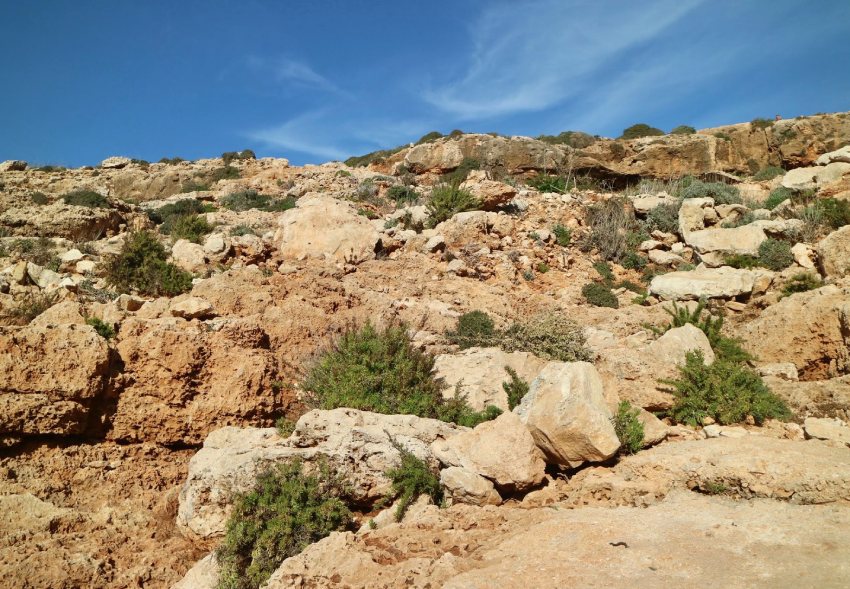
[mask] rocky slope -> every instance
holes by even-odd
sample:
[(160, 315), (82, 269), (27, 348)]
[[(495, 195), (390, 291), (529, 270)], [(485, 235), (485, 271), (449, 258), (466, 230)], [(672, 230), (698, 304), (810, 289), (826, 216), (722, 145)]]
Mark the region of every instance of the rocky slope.
[[(464, 135), (408, 147), (362, 168), (331, 163), (300, 168), (272, 158), (146, 164), (112, 157), (97, 168), (39, 170), (17, 161), (0, 164), (0, 587), (212, 587), (217, 577), (214, 558), (199, 560), (220, 542), (235, 492), (249, 488), (258, 472), (275, 462), (327, 460), (352, 483), (362, 530), (335, 533), (280, 565), (268, 587), (541, 586), (693, 585), (842, 587), (850, 584), (846, 550), (850, 497), (850, 221), (839, 214), (850, 193), (850, 113), (778, 121), (763, 129), (748, 123), (682, 135), (619, 141), (600, 139), (579, 149), (525, 138)], [(435, 370), (450, 397), (458, 384), (474, 410), (497, 406), (505, 413), (472, 429), (414, 416), (386, 416), (343, 408), (311, 411), (301, 384), (312, 361), (348, 328), (370, 320), (380, 325), (404, 321), (417, 348), (436, 355)], [(688, 350), (701, 350), (707, 362), (715, 361), (715, 342), (691, 323), (659, 335), (648, 327), (667, 324), (672, 301), (692, 310), (701, 299), (755, 358), (748, 362), (792, 411), (791, 421), (682, 425), (670, 417), (676, 397), (658, 379), (675, 378)], [(465, 312), (486, 310), (499, 330), (541, 315), (576, 321), (588, 345), (587, 361), (563, 362), (489, 342), (461, 351), (446, 336)], [(156, 297), (106, 280), (112, 259), (138, 230), (152, 231), (173, 264), (192, 275), (184, 293)], [(398, 441), (439, 473), (450, 507), (440, 509), (421, 500), (400, 524), (376, 504), (390, 489), (385, 471), (399, 463)], [(479, 206), (435, 222), (430, 187), (475, 160), (462, 186), (477, 198)], [(639, 407), (646, 449), (624, 457), (611, 418), (622, 400)], [(165, 206), (191, 206), (195, 233), (169, 229)], [(550, 193), (533, 188), (540, 170), (584, 180)], [(518, 407), (509, 412), (507, 366), (531, 385)], [(591, 281), (610, 291), (614, 306), (595, 306), (584, 290)], [(728, 183), (692, 192), (677, 178), (688, 174)], [(280, 416), (297, 422), (290, 436), (272, 428)], [(781, 264), (766, 256), (765, 244), (781, 249)], [(770, 166), (786, 168), (772, 174), (753, 174)], [(602, 226), (620, 213), (626, 224)], [(716, 563), (734, 558), (737, 566), (717, 568)]]

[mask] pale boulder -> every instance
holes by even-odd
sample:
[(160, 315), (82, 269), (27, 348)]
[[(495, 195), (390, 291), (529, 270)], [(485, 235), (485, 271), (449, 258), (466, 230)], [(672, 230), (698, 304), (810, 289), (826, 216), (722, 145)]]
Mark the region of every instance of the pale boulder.
[(763, 230), (753, 225), (747, 225), (735, 228), (719, 228), (707, 229), (689, 232), (685, 234), (685, 242), (692, 247), (700, 254), (718, 252), (726, 254), (734, 254), (757, 255), (759, 246), (768, 238)]
[(460, 187), (467, 190), (479, 201), (480, 208), (484, 210), (494, 210), (509, 203), (517, 194), (516, 188), (511, 185), (488, 179), (485, 171), (472, 171)]
[(846, 444), (850, 444), (850, 427), (844, 422), (838, 419), (832, 418), (821, 418), (809, 417), (805, 419), (803, 426), (806, 436), (817, 439), (826, 440), (831, 440)]
[(810, 190), (833, 182), (839, 179), (845, 174), (850, 173), (850, 163), (839, 161), (822, 166), (798, 168), (788, 171), (782, 179), (781, 184), (784, 187), (796, 190)]
[(714, 198), (690, 198), (683, 200), (678, 214), (680, 232), (684, 237), (688, 232), (701, 230), (705, 228), (706, 210), (713, 210), (714, 202)]
[(698, 351), (702, 352), (706, 364), (711, 364), (716, 358), (708, 339), (703, 331), (691, 323), (687, 323), (683, 326), (670, 329), (656, 340), (650, 343), (648, 349), (659, 361), (669, 364), (684, 365), (686, 353), (690, 351)]
[(434, 371), (435, 377), (443, 380), (446, 385), (443, 393), (445, 398), (451, 398), (454, 394), (456, 386), (460, 385), (460, 393), (466, 396), (466, 403), (476, 411), (484, 410), (488, 405), (496, 406), (504, 411), (508, 411), (508, 400), (502, 384), (511, 378), (504, 367), (514, 369), (519, 377), (530, 383), (548, 361), (539, 358), (527, 352), (505, 352), (497, 348), (471, 348), (455, 354), (442, 354), (435, 358)]
[(718, 268), (700, 268), (690, 271), (678, 271), (657, 276), (652, 279), (649, 289), (651, 293), (669, 300), (697, 300), (703, 297), (708, 298), (729, 298), (752, 293), (757, 281), (772, 276), (769, 271), (758, 269), (751, 270), (726, 267)]
[(501, 498), (491, 481), (465, 468), (451, 466), (442, 470), (440, 474), (440, 482), (448, 499), (453, 503), (461, 503), (479, 506), (488, 505), (497, 505), (501, 503)]
[(172, 316), (187, 319), (187, 320), (208, 318), (215, 315), (212, 305), (206, 300), (200, 297), (190, 296), (181, 300), (173, 301), (170, 305), (170, 312)]
[(798, 243), (791, 247), (791, 252), (794, 257), (795, 263), (796, 263), (803, 268), (811, 270), (815, 268), (815, 261), (817, 256), (813, 248), (806, 244), (802, 243)]
[(611, 421), (612, 415), (605, 401), (601, 378), (592, 364), (585, 362), (562, 363), (554, 361), (545, 367), (531, 385), (530, 390), (515, 411), (530, 430), (538, 447), (543, 451), (548, 462), (563, 466), (576, 467), (586, 462), (597, 462), (606, 460), (616, 453), (620, 445)]
[(172, 262), (180, 268), (189, 272), (196, 272), (200, 271), (205, 267), (206, 261), (204, 251), (202, 246), (181, 238), (176, 242), (172, 248)]
[(823, 274), (828, 277), (839, 278), (850, 274), (850, 225), (847, 225), (832, 232), (819, 243), (817, 247), (820, 268)]
[(431, 450), (435, 457), (444, 465), (461, 467), (477, 474), (493, 482), (498, 489), (510, 492), (527, 490), (537, 485), (543, 480), (545, 465), (541, 454), (535, 445), (535, 441), (519, 417), (513, 413), (504, 413), (494, 420), (480, 424), (470, 431), (459, 434), (447, 439), (438, 440), (432, 444)]
[(108, 169), (119, 169), (125, 167), (131, 163), (131, 159), (126, 157), (118, 156), (113, 156), (108, 158), (107, 158), (101, 162), (101, 168)]
[(411, 148), (406, 155), (404, 162), (407, 168), (415, 173), (432, 172), (445, 172), (457, 168), (463, 161), (464, 155), (457, 142), (436, 142), (422, 143)]
[(831, 163), (838, 162), (850, 163), (850, 145), (847, 145), (834, 151), (823, 154), (816, 160), (816, 164), (820, 166), (825, 166)]
[(366, 218), (358, 214), (351, 204), (322, 194), (312, 193), (299, 199), (296, 207), (283, 213), (279, 221), (279, 228), (274, 236), (274, 240), (282, 257), (291, 260), (300, 260), (308, 258), (322, 258), (339, 263), (358, 263), (375, 258), (376, 245), (380, 243), (380, 234)]

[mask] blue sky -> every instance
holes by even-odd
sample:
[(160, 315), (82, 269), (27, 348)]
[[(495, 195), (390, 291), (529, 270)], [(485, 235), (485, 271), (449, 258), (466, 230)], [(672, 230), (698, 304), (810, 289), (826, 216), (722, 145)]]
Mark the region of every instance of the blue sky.
[(250, 147), (260, 155), (287, 157), (295, 164), (323, 162), (409, 142), (432, 130), (534, 135), (574, 130), (615, 137), (628, 125), (642, 121), (667, 130), (679, 124), (705, 127), (766, 117), (850, 110), (850, 2), (843, 0), (518, 0), (389, 1), (131, 0), (30, 1), (5, 4), (0, 22), (0, 51), (5, 57), (0, 78), (0, 158), (68, 165), (95, 164), (109, 155), (126, 155), (155, 161), (164, 156), (205, 157)]

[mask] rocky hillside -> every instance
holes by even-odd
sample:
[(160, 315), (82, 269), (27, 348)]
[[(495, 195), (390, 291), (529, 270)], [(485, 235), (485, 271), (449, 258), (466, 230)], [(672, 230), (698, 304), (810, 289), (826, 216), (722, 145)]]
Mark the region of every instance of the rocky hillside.
[(33, 168), (17, 160), (0, 166), (0, 587), (511, 587), (720, 585), (734, 587), (845, 587), (850, 585), (850, 239), (850, 112), (626, 140), (455, 135), (352, 160), (302, 167), (243, 151), (208, 160), (149, 163), (116, 156), (88, 169)]

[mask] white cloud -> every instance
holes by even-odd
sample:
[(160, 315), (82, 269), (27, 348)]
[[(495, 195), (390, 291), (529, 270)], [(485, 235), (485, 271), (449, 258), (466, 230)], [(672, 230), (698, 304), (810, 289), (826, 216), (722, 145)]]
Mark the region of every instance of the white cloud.
[(282, 83), (291, 83), (335, 93), (342, 93), (340, 89), (331, 81), (317, 72), (306, 63), (286, 57), (280, 57), (269, 59), (254, 56), (248, 58), (248, 66), (270, 76), (275, 80)]
[(249, 138), (266, 144), (272, 147), (282, 148), (335, 160), (343, 159), (348, 156), (338, 145), (339, 137), (333, 138), (323, 123), (326, 119), (328, 112), (323, 110), (309, 112), (294, 118), (280, 125), (248, 133)]
[(472, 28), (473, 49), (465, 73), (461, 78), (425, 92), (425, 99), (433, 105), (463, 120), (502, 116), (522, 112), (543, 110), (591, 89), (599, 81), (593, 78), (621, 55), (655, 38), (705, 0), (657, 0), (651, 3), (597, 0), (593, 2), (541, 0), (530, 4), (513, 3), (488, 8)]

